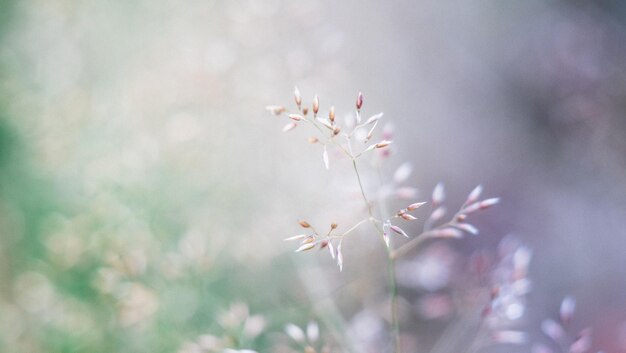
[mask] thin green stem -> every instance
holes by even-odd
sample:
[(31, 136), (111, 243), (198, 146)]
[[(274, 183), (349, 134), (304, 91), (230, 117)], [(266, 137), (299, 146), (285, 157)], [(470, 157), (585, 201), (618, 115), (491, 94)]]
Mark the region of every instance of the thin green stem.
[[(388, 268), (389, 286), (391, 298), (390, 303), (390, 313), (391, 318), (394, 353), (400, 353), (400, 335), (397, 302), (398, 304), (398, 288), (395, 273), (395, 259), (393, 256), (393, 252), (389, 247), (387, 252), (388, 256)], [(384, 236), (383, 231), (377, 224), (374, 215), (373, 217), (372, 207), (366, 195), (357, 165), (355, 157), (352, 157), (352, 163), (358, 182), (363, 200), (367, 208), (370, 219), (371, 222), (384, 241)]]
[[(363, 185), (358, 168), (356, 163), (356, 159), (352, 159), (353, 168), (357, 177), (358, 182), (360, 189), (362, 197), (367, 208), (370, 218), (373, 218), (373, 215), (371, 205), (365, 193)], [(378, 229), (377, 225), (376, 228)]]
[(415, 237), (408, 242), (404, 244), (400, 247), (390, 252), (390, 257), (394, 260), (404, 255), (409, 251), (414, 248), (418, 246), (423, 242), (431, 237), (431, 233), (427, 231)]
[(391, 255), (391, 249), (388, 252), (388, 269), (389, 285), (391, 298), (390, 307), (392, 328), (392, 332), (394, 344), (394, 353), (400, 353), (400, 333), (398, 313), (398, 288), (395, 273), (395, 259)]

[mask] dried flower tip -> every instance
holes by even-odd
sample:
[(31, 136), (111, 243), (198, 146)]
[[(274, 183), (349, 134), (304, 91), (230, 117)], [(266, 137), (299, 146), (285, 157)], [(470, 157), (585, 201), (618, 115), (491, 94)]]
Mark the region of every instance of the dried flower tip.
[(303, 239), (309, 236), (310, 235), (304, 234), (301, 234), (297, 235), (283, 239), (286, 241), (297, 240)]
[(328, 247), (330, 254), (333, 260), (334, 258), (335, 260), (336, 254), (335, 249), (331, 241), (328, 242)]
[(338, 226), (339, 225), (335, 222), (332, 222), (330, 226), (332, 230), (336, 229)]
[(433, 235), (434, 237), (447, 238), (460, 238), (464, 235), (463, 234), (460, 230), (453, 228), (442, 228), (444, 229), (440, 229), (433, 231)]
[(563, 300), (560, 307), (560, 318), (562, 323), (564, 324), (568, 324), (571, 320), (573, 316), (575, 310), (576, 304), (576, 302), (574, 298), (570, 296), (566, 296)]
[(364, 142), (366, 143), (372, 138), (373, 134), (374, 131), (378, 124), (378, 122), (375, 122), (368, 132), (366, 136), (366, 138)]
[(282, 130), (283, 132), (287, 132), (294, 129), (297, 125), (295, 122), (292, 122), (285, 125)]
[(315, 242), (316, 239), (315, 236), (309, 236), (305, 238), (304, 238), (302, 242), (300, 243), (302, 244), (306, 244)]
[(390, 240), (389, 236), (387, 232), (383, 232), (383, 239), (387, 248), (389, 248), (390, 244)]
[(300, 108), (302, 103), (302, 97), (300, 91), (297, 86), (296, 86), (294, 90), (294, 99), (298, 108)]
[(383, 148), (388, 146), (393, 142), (388, 140), (384, 140), (380, 142), (376, 144), (375, 143), (375, 148)]
[(426, 204), (426, 202), (417, 202), (419, 203), (414, 203), (407, 206), (407, 210), (410, 211), (412, 211)]
[(341, 272), (343, 268), (343, 258), (342, 247), (342, 243), (340, 242), (337, 248), (337, 264), (339, 267)]
[(309, 137), (308, 140), (309, 143), (313, 144), (318, 142), (320, 140), (316, 137)]
[(306, 331), (308, 340), (312, 343), (317, 341), (319, 337), (319, 327), (316, 322), (311, 321), (307, 326), (307, 330)]
[(500, 198), (490, 198), (492, 199), (487, 199), (482, 201), (473, 203), (463, 209), (464, 213), (467, 214), (475, 212), (479, 210), (483, 210), (488, 208), (498, 203), (499, 203)]
[(479, 232), (479, 231), (476, 227), (471, 224), (467, 223), (457, 223), (459, 224), (455, 224), (454, 226), (464, 231), (473, 235), (477, 235)]
[(436, 185), (436, 186), (433, 190), (432, 197), (433, 205), (436, 206), (440, 205), (444, 200), (445, 198), (445, 191), (444, 184), (441, 182)]
[(285, 326), (285, 333), (295, 341), (298, 342), (303, 342), (305, 338), (304, 331), (303, 333), (302, 329), (295, 325), (291, 323), (290, 323)]
[(328, 246), (329, 242), (328, 240), (324, 240), (320, 242), (320, 250), (326, 248), (324, 247)]
[(275, 115), (279, 115), (286, 111), (285, 107), (276, 105), (270, 105), (265, 107), (265, 109), (269, 111), (271, 114)]
[(435, 222), (439, 220), (444, 217), (447, 212), (447, 210), (445, 207), (441, 206), (442, 207), (439, 207), (432, 212), (429, 218), (429, 222)]
[(326, 169), (328, 170), (329, 168), (329, 158), (326, 146), (324, 146), (323, 153), (323, 161)]
[(458, 216), (457, 214), (456, 221), (461, 222), (465, 221), (465, 220), (467, 217), (467, 215), (463, 214), (459, 214)]
[(466, 201), (467, 204), (472, 203), (478, 200), (483, 190), (483, 189), (482, 185), (477, 185), (470, 193)]
[(396, 233), (404, 236), (408, 238), (409, 237), (406, 232), (399, 227), (394, 225), (390, 225), (390, 229)]
[(485, 200), (484, 200), (480, 202), (480, 209), (486, 209), (498, 203), (499, 203), (500, 198), (493, 198)]
[(558, 343), (566, 334), (562, 326), (554, 321), (550, 319), (545, 319), (541, 324), (541, 328), (542, 332), (552, 339)]
[(312, 109), (314, 114), (317, 115), (319, 111), (319, 99), (317, 95), (315, 95), (313, 102)]
[(315, 247), (316, 244), (314, 243), (306, 243), (302, 245), (297, 249), (296, 248), (295, 252), (300, 252), (309, 250)]
[(399, 216), (408, 221), (416, 220), (417, 218), (407, 213), (403, 213)]
[(394, 173), (393, 179), (394, 183), (399, 184), (407, 180), (408, 178), (411, 174), (413, 169), (411, 163), (407, 162), (404, 163), (398, 167)]
[(333, 135), (335, 136), (339, 134), (341, 130), (339, 127), (335, 127), (333, 130)]
[(383, 112), (376, 114), (372, 116), (366, 121), (364, 125), (367, 125), (371, 123), (376, 122), (382, 118), (384, 114), (385, 113), (381, 113)]
[(357, 96), (356, 105), (356, 109), (359, 110), (360, 110), (363, 104), (363, 96), (362, 92), (359, 92)]
[(307, 222), (303, 220), (299, 220), (301, 221), (298, 221), (299, 225), (304, 228), (310, 228), (310, 224)]
[(331, 106), (329, 112), (329, 119), (333, 124), (335, 120), (335, 110), (334, 106)]
[(303, 116), (299, 114), (290, 114), (288, 115), (290, 119), (297, 121), (299, 121), (303, 119)]
[(306, 107), (302, 109), (303, 116), (304, 115), (306, 116), (308, 113), (308, 107), (307, 109)]
[(532, 250), (525, 246), (521, 246), (514, 251), (513, 258), (513, 265), (517, 278), (522, 278), (526, 276), (530, 262), (532, 258)]

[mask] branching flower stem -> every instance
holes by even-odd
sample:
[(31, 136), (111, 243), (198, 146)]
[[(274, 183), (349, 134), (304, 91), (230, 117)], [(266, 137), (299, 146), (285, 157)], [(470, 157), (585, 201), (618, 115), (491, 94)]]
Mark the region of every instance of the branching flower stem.
[[(395, 262), (394, 251), (389, 247), (387, 249), (389, 286), (391, 298), (390, 304), (390, 308), (394, 353), (400, 353), (400, 337), (398, 313), (398, 288), (395, 273)], [(383, 229), (378, 224), (373, 214), (371, 205), (366, 195), (360, 175), (357, 165), (355, 157), (352, 157), (352, 162), (362, 196), (364, 202), (367, 208), (370, 217), (369, 219), (383, 240), (384, 242), (384, 236)]]

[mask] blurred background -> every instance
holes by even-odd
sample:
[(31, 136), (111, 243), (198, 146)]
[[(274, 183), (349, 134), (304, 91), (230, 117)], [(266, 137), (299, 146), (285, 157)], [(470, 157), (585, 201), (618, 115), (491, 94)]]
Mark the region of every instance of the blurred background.
[(382, 111), (395, 128), (393, 149), (383, 171), (389, 177), (402, 162), (411, 161), (414, 171), (407, 183), (419, 189), (418, 200), (427, 200), (437, 181), (446, 183), (451, 209), (477, 184), (484, 184), (487, 196), (501, 196), (501, 205), (475, 218), (482, 235), (454, 243), (438, 242), (398, 263), (404, 345), (407, 352), (447, 352), (441, 337), (464, 343), (465, 331), (457, 325), (464, 312), (475, 313), (483, 304), (454, 299), (486, 286), (464, 272), (478, 254), (496, 261), (512, 242), (533, 249), (529, 273), (533, 288), (516, 306), (507, 327), (528, 332), (528, 343), (482, 347), (483, 352), (529, 352), (537, 341), (559, 352), (540, 329), (542, 319), (558, 317), (560, 301), (568, 294), (577, 299), (576, 314), (567, 331), (574, 338), (583, 327), (593, 328), (593, 351), (626, 352), (626, 5), (620, 1), (388, 1), (193, 1), (0, 0), (0, 350), (6, 352), (213, 352), (228, 347), (287, 353), (296, 348), (281, 331), (286, 323), (320, 322), (323, 337), (338, 351), (379, 352), (387, 350), (385, 252), (374, 238), (362, 232), (363, 244), (346, 244), (345, 270), (339, 273), (327, 254), (297, 254), (282, 239), (300, 232), (296, 221), (304, 218), (317, 225), (336, 221), (345, 228), (356, 220), (350, 212), (360, 207), (355, 181), (347, 163), (331, 155), (331, 171), (324, 170), (319, 147), (307, 144), (304, 128), (281, 134), (283, 123), (263, 110), (268, 103), (293, 106), (292, 89), (297, 84), (307, 105), (319, 93), (323, 111), (333, 104), (341, 118), (352, 111), (357, 91), (363, 91), (367, 115)]

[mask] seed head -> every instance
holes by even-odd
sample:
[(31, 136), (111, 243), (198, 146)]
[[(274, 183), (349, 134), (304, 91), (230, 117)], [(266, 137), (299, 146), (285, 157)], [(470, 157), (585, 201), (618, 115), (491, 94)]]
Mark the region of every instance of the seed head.
[(357, 96), (356, 105), (356, 109), (359, 110), (360, 110), (363, 104), (363, 96), (362, 92), (359, 92)]
[(319, 110), (319, 99), (317, 95), (315, 95), (313, 102), (313, 104), (312, 109), (314, 114), (317, 115), (317, 114)]
[(392, 142), (393, 141), (386, 140), (382, 140), (382, 141), (376, 144), (375, 143), (375, 148), (383, 148), (389, 146)]
[(270, 105), (265, 107), (270, 113), (274, 115), (279, 115), (286, 111), (285, 107), (276, 105)]
[(296, 86), (294, 90), (294, 99), (298, 108), (300, 108), (302, 103), (302, 99), (300, 91), (297, 86)]
[(299, 240), (307, 237), (310, 235), (304, 234), (301, 234), (297, 235), (283, 239), (286, 241), (295, 240)]
[(332, 230), (336, 229), (338, 226), (339, 225), (335, 222), (332, 222), (330, 226)]
[(282, 130), (283, 132), (287, 132), (294, 129), (297, 125), (295, 122), (292, 122), (285, 125)]
[(295, 252), (300, 252), (310, 250), (316, 246), (316, 244), (314, 243), (306, 243), (302, 245), (297, 249), (296, 248)]
[(310, 224), (307, 221), (301, 220), (297, 222), (299, 223), (299, 225), (304, 228), (310, 228)]
[(498, 198), (492, 198), (482, 201), (480, 204), (480, 209), (486, 209), (498, 203), (500, 199)]
[(299, 121), (303, 119), (303, 116), (299, 114), (289, 114), (289, 118), (295, 121)]
[(573, 316), (575, 310), (576, 304), (576, 302), (574, 298), (570, 296), (566, 296), (563, 300), (560, 307), (560, 318), (562, 323), (564, 324), (568, 324), (571, 320)]
[(464, 235), (463, 234), (459, 229), (451, 228), (442, 228), (444, 229), (440, 229), (433, 231), (433, 236), (437, 237), (446, 238), (460, 238)]
[(407, 210), (410, 211), (412, 211), (426, 204), (426, 202), (417, 202), (419, 203), (414, 203), (407, 206)]
[(435, 222), (439, 220), (444, 217), (447, 212), (447, 209), (443, 206), (439, 206), (441, 207), (436, 208), (431, 214), (429, 218), (429, 222)]
[(404, 236), (408, 238), (409, 237), (406, 232), (399, 227), (391, 224), (390, 229), (396, 233)]
[(331, 106), (329, 112), (329, 120), (332, 122), (330, 123), (334, 123), (335, 119), (335, 110), (334, 106)]
[(472, 203), (478, 200), (483, 190), (483, 189), (482, 185), (479, 185), (475, 187), (468, 196), (466, 203)]
[(467, 223), (459, 223), (454, 226), (464, 231), (473, 235), (477, 235), (479, 232), (479, 231), (474, 225)]
[(440, 205), (443, 202), (445, 198), (445, 191), (444, 184), (441, 182), (436, 185), (436, 186), (433, 191), (432, 196), (433, 205), (436, 206)]
[(407, 213), (403, 213), (399, 215), (401, 216), (399, 217), (401, 217), (405, 220), (409, 221), (416, 220), (417, 218)]

